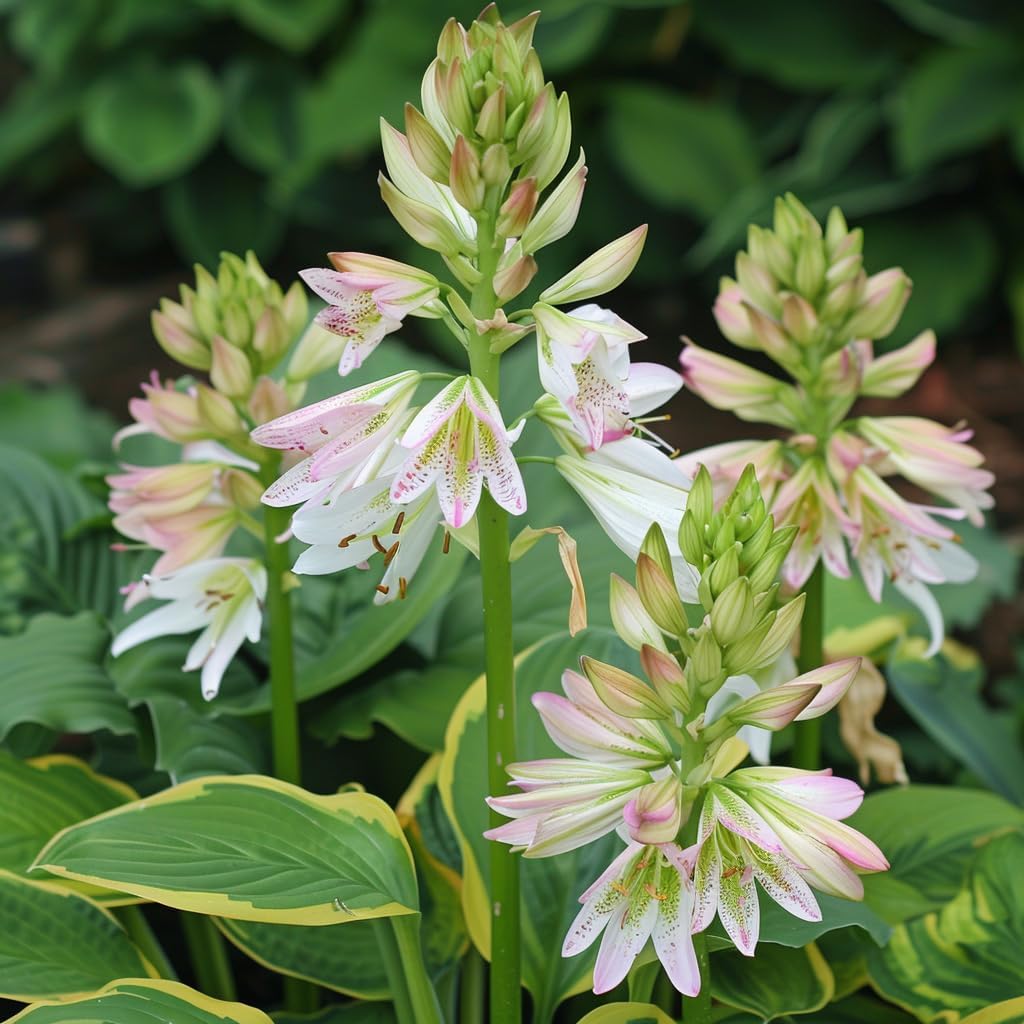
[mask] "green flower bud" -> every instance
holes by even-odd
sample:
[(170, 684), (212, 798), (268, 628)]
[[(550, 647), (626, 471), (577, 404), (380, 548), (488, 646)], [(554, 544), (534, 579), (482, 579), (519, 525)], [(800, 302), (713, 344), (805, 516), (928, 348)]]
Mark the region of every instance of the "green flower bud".
[(657, 625), (668, 634), (678, 636), (684, 634), (688, 628), (685, 611), (672, 576), (666, 574), (657, 562), (649, 556), (641, 552), (638, 557), (636, 568), (637, 589), (645, 608)]
[(692, 702), (684, 673), (675, 657), (648, 645), (642, 645), (640, 652), (641, 663), (645, 673), (663, 702), (667, 705), (685, 714), (689, 712)]
[(691, 492), (688, 507), (681, 520), (678, 538), (681, 552), (686, 561), (700, 571), (704, 568), (705, 554), (702, 528), (698, 527), (696, 518), (692, 510), (692, 490)]
[(701, 687), (705, 687), (718, 680), (722, 670), (722, 658), (721, 651), (710, 630), (702, 634), (696, 644), (688, 663), (686, 675), (690, 676), (692, 671), (694, 682)]
[(787, 527), (777, 532), (766, 552), (758, 562), (747, 574), (754, 592), (758, 593), (767, 589), (774, 583), (795, 536), (794, 528)]
[(826, 266), (824, 245), (820, 237), (805, 237), (801, 243), (797, 255), (794, 279), (795, 286), (798, 293), (807, 299), (813, 301), (820, 291), (825, 281)]
[(715, 637), (720, 646), (725, 647), (743, 637), (754, 624), (754, 604), (750, 584), (746, 577), (739, 577), (726, 587), (724, 591), (716, 598), (710, 613), (711, 626)]
[(625, 580), (614, 572), (610, 577), (610, 608), (613, 627), (621, 639), (635, 650), (639, 650), (646, 644), (662, 651), (666, 650), (665, 641), (659, 628), (647, 611), (637, 591)]
[(412, 156), (420, 170), (433, 180), (443, 184), (448, 182), (451, 155), (448, 147), (441, 136), (424, 115), (413, 104), (405, 103), (405, 130)]
[(611, 711), (626, 718), (647, 719), (662, 719), (671, 717), (671, 710), (659, 696), (639, 678), (621, 668), (601, 662), (584, 655), (580, 660), (581, 668), (594, 687), (599, 698)]
[(724, 653), (724, 665), (730, 675), (748, 674), (765, 664), (761, 654), (761, 647), (776, 619), (777, 614), (773, 609), (755, 623), (744, 635), (729, 645)]
[(219, 335), (213, 338), (211, 347), (212, 361), (210, 373), (211, 382), (217, 390), (231, 398), (241, 398), (247, 396), (253, 385), (252, 367), (246, 354), (239, 348), (231, 344)]
[(705, 574), (708, 580), (712, 597), (715, 601), (730, 584), (739, 577), (739, 563), (738, 556), (740, 545), (732, 545), (723, 555), (713, 562)]
[(667, 577), (674, 583), (674, 573), (671, 553), (660, 524), (654, 521), (649, 528), (640, 546), (640, 551), (653, 560)]
[(687, 500), (687, 514), (692, 514), (696, 526), (702, 528), (709, 524), (714, 513), (713, 485), (710, 474), (706, 467), (701, 465), (694, 479)]

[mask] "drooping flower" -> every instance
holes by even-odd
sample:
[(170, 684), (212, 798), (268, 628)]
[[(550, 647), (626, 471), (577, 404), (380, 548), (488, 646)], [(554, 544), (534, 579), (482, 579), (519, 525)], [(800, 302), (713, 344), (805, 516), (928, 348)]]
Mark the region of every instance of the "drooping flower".
[(610, 427), (620, 435), (632, 410), (625, 383), (630, 374), (628, 346), (646, 337), (611, 311), (592, 303), (564, 312), (539, 302), (533, 309), (537, 327), (538, 373), (545, 390), (561, 402), (576, 429), (592, 449), (601, 448)]
[[(217, 695), (226, 668), (246, 638), (255, 643), (259, 639), (267, 587), (267, 571), (257, 560), (242, 558), (216, 558), (195, 562), (173, 572), (145, 576), (142, 584), (144, 597), (165, 600), (169, 603), (139, 618), (115, 637), (111, 650), (114, 657), (155, 637), (202, 631), (190, 649), (183, 668), (186, 672), (201, 669), (201, 690), (205, 699), (210, 700)], [(132, 592), (132, 603), (137, 603), (138, 595)]]
[(474, 516), (485, 481), (494, 501), (513, 515), (520, 515), (526, 510), (526, 494), (519, 468), (510, 448), (521, 432), (522, 424), (511, 430), (505, 429), (498, 407), (482, 382), (476, 377), (465, 375), (455, 379), (417, 413), (400, 440), (401, 445), (412, 452), (398, 470), (391, 488), (391, 500), (404, 506), (434, 488), (445, 520), (454, 530), (466, 525)]
[(780, 907), (803, 920), (818, 921), (822, 916), (812, 888), (849, 899), (862, 899), (863, 886), (854, 870), (881, 871), (889, 864), (873, 842), (840, 821), (858, 808), (864, 794), (854, 782), (832, 777), (830, 771), (812, 772), (780, 767), (740, 769), (709, 785), (699, 825), (699, 846), (694, 875), (695, 890), (694, 932), (708, 928), (716, 913), (739, 952), (752, 957), (759, 937), (760, 917), (755, 880)]
[(306, 457), (289, 469), (265, 491), (262, 501), (271, 506), (286, 506), (324, 498), (333, 488), (357, 486), (374, 476), (392, 449), (404, 422), (404, 417), (421, 378), (417, 371), (404, 371), (390, 377), (359, 387), (290, 413), (257, 427), (251, 435), (255, 442), (265, 447), (304, 453)]
[(335, 262), (355, 269), (347, 270), (313, 268), (302, 271), (300, 275), (309, 287), (329, 304), (315, 316), (315, 322), (329, 332), (348, 339), (339, 359), (338, 373), (344, 376), (360, 367), (385, 336), (399, 329), (405, 316), (421, 309), (438, 296), (437, 280), (415, 268), (378, 257), (368, 257), (355, 253), (334, 254)]
[(575, 956), (589, 948), (600, 935), (601, 943), (594, 968), (593, 991), (600, 994), (610, 991), (624, 979), (649, 939), (673, 986), (685, 996), (694, 996), (700, 991), (701, 979), (691, 935), (691, 917), (695, 890), (691, 880), (692, 858), (673, 843), (650, 845), (631, 843), (581, 896), (582, 908), (570, 927), (562, 948), (562, 956)]
[(293, 570), (298, 574), (327, 574), (367, 563), (377, 554), (381, 555), (385, 570), (374, 599), (379, 604), (405, 598), (408, 587), (441, 523), (441, 512), (435, 492), (427, 491), (408, 504), (398, 504), (390, 497), (395, 462), (392, 458), (390, 473), (386, 463), (381, 476), (347, 490), (338, 491), (328, 502), (309, 502), (292, 517), (292, 531), (298, 539), (310, 545), (297, 559)]

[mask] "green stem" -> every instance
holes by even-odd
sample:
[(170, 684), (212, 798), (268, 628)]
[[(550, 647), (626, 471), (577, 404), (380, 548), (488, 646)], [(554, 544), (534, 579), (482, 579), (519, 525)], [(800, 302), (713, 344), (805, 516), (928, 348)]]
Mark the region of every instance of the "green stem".
[(437, 997), (425, 966), (420, 938), (420, 915), (396, 915), (389, 919), (395, 939), (412, 1013), (413, 1024), (442, 1024), (442, 1018)]
[[(508, 514), (484, 491), (477, 512), (481, 574), (487, 696), (488, 763), (489, 794), (496, 795), (507, 791), (506, 766), (515, 760), (515, 706), (514, 653), (511, 633), (512, 609)], [(490, 846), (491, 927), (490, 1024), (518, 1024), (521, 1019), (519, 860), (503, 845), (494, 841)], [(499, 254), (494, 241), (494, 216), (501, 195), (487, 195), (486, 210), (478, 219), (478, 268), (482, 276), (471, 297), (471, 309), (475, 317), (485, 320), (494, 314), (496, 307), (493, 278)], [(500, 391), (499, 356), (490, 352), (488, 334), (471, 339), (470, 352), (471, 373), (479, 378), (497, 403)], [(491, 825), (498, 825), (505, 819), (491, 811)]]
[(400, 1024), (416, 1024), (395, 934), (386, 918), (373, 919), (373, 928), (389, 985), (396, 1016)]
[(198, 987), (202, 992), (215, 998), (231, 1001), (237, 1000), (236, 987), (222, 936), (209, 918), (201, 914), (185, 913), (180, 917)]
[(713, 1017), (711, 987), (711, 976), (710, 959), (705, 931), (693, 935), (693, 942), (701, 979), (701, 988), (696, 997), (683, 1000), (685, 1024), (711, 1024)]
[(631, 969), (628, 978), (628, 993), (630, 1002), (645, 1003), (650, 1003), (655, 983), (659, 975), (660, 969), (660, 962), (655, 960)]
[(462, 962), (459, 998), (459, 1024), (484, 1024), (485, 974), (485, 967), (483, 959), (472, 945)]
[(163, 979), (177, 981), (178, 975), (148, 922), (141, 907), (137, 905), (129, 905), (117, 909), (116, 914), (125, 930), (145, 957)]
[[(285, 589), (285, 575), (291, 569), (287, 543), (277, 543), (275, 537), (288, 530), (290, 518), (289, 510), (267, 507), (264, 512), (266, 563), (268, 575), (267, 608), (270, 654), (270, 677), (272, 708), (272, 742), (274, 773), (277, 778), (297, 785), (301, 782), (298, 713), (295, 691), (292, 634), (292, 613), (290, 595)], [(269, 480), (273, 480), (277, 473), (270, 473)]]
[[(817, 668), (823, 664), (824, 601), (824, 585), (825, 571), (820, 560), (807, 583), (805, 608), (801, 628), (798, 667), (801, 674)], [(796, 723), (793, 762), (796, 767), (814, 770), (820, 768), (821, 752), (821, 718)]]

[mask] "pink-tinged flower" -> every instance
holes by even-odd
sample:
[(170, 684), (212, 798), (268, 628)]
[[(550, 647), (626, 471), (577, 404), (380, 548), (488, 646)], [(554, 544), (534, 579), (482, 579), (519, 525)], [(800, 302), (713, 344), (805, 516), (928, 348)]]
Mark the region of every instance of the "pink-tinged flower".
[(843, 506), (824, 459), (812, 455), (804, 461), (797, 471), (780, 485), (775, 493), (771, 507), (779, 526), (796, 525), (799, 531), (782, 570), (783, 579), (793, 590), (802, 587), (821, 557), (830, 574), (846, 579), (850, 574), (845, 543), (846, 536), (856, 536), (859, 523), (855, 516), (849, 515)]
[(699, 825), (699, 846), (694, 875), (696, 888), (693, 931), (707, 929), (716, 913), (739, 952), (752, 957), (758, 940), (760, 915), (755, 881), (785, 910), (803, 920), (818, 921), (822, 915), (811, 887), (831, 894), (859, 900), (864, 889), (854, 870), (884, 871), (889, 865), (877, 847), (864, 836), (839, 821), (858, 807), (863, 794), (854, 783), (832, 777), (830, 772), (808, 772), (784, 768), (741, 769), (709, 785)]
[(125, 438), (142, 434), (152, 434), (177, 443), (183, 443), (208, 437), (210, 433), (200, 417), (195, 395), (176, 390), (172, 381), (162, 382), (156, 370), (153, 370), (148, 384), (144, 382), (141, 386), (145, 397), (134, 397), (129, 400), (129, 411), (135, 422), (115, 433), (113, 444), (116, 450)]
[(693, 996), (699, 992), (701, 978), (693, 946), (690, 924), (694, 897), (693, 884), (690, 879), (693, 858), (674, 844), (646, 845), (631, 843), (579, 899), (583, 906), (571, 925), (563, 945), (562, 956), (569, 957), (585, 952), (601, 935), (601, 943), (594, 968), (593, 991), (598, 994), (608, 992), (622, 981), (650, 938), (656, 953), (674, 987), (684, 995)]
[(675, 462), (652, 445), (634, 436), (610, 442), (599, 450), (582, 455), (563, 455), (555, 459), (556, 469), (584, 501), (615, 545), (634, 561), (638, 557), (641, 545), (652, 523), (661, 525), (672, 556), (677, 585), (684, 601), (695, 602), (698, 578), (695, 570), (684, 559), (678, 545), (679, 527), (686, 505), (690, 481), (678, 468)]
[(144, 597), (165, 600), (169, 603), (136, 620), (115, 637), (112, 647), (113, 657), (156, 637), (202, 631), (189, 651), (183, 668), (186, 672), (201, 669), (201, 687), (204, 698), (211, 701), (218, 693), (224, 672), (245, 639), (255, 642), (259, 639), (262, 622), (262, 610), (267, 588), (267, 571), (257, 560), (241, 558), (216, 558), (195, 563), (173, 572), (146, 576), (142, 585)]
[(106, 479), (111, 488), (108, 504), (115, 516), (126, 517), (136, 516), (141, 519), (156, 519), (184, 513), (202, 504), (214, 490), (221, 467), (215, 463), (193, 462), (150, 467), (124, 465), (121, 472), (109, 475)]
[(794, 387), (731, 358), (708, 350), (687, 341), (680, 357), (683, 377), (687, 387), (714, 407), (732, 412), (740, 418), (748, 421), (765, 422), (792, 429), (798, 426), (801, 401)]
[(858, 343), (866, 348), (866, 357), (862, 370), (860, 390), (861, 395), (876, 397), (898, 397), (910, 389), (917, 381), (923, 372), (934, 360), (936, 348), (936, 338), (932, 331), (926, 330), (907, 344), (877, 358), (873, 357), (871, 341)]
[(359, 387), (290, 413), (257, 427), (251, 435), (255, 442), (265, 447), (303, 453), (306, 457), (286, 471), (263, 495), (264, 503), (274, 506), (287, 506), (322, 498), (340, 485), (356, 486), (373, 477), (393, 447), (420, 379), (417, 371), (405, 371), (390, 377)]
[(296, 512), (292, 520), (292, 531), (298, 539), (310, 545), (297, 559), (293, 570), (298, 574), (324, 575), (356, 566), (364, 567), (379, 553), (384, 570), (374, 601), (379, 605), (403, 598), (442, 521), (436, 493), (428, 491), (409, 503), (400, 505), (391, 498), (394, 461), (392, 457), (391, 473), (386, 465), (380, 477), (349, 489), (338, 491), (326, 502), (309, 502)]
[(391, 488), (391, 500), (403, 505), (414, 501), (431, 488), (435, 489), (445, 521), (455, 530), (466, 525), (475, 513), (484, 481), (495, 503), (516, 516), (526, 511), (527, 500), (521, 474), (510, 448), (522, 431), (522, 424), (510, 431), (504, 427), (499, 409), (482, 382), (477, 378), (466, 375), (452, 381), (414, 417), (399, 443), (413, 452), (398, 470)]
[(733, 442), (728, 442), (681, 454), (675, 461), (680, 470), (690, 478), (695, 476), (700, 466), (705, 466), (711, 476), (716, 504), (720, 504), (735, 487), (747, 465), (753, 465), (763, 498), (769, 507), (779, 484), (791, 474), (792, 470), (786, 458), (785, 446), (779, 440), (742, 440)]
[(863, 438), (884, 452), (885, 457), (876, 468), (881, 473), (899, 473), (916, 485), (937, 495), (965, 513), (970, 522), (979, 526), (983, 523), (982, 511), (993, 507), (994, 501), (988, 490), (994, 483), (994, 475), (981, 467), (985, 457), (968, 443), (973, 432), (963, 428), (948, 428), (931, 420), (915, 417), (864, 417), (857, 421), (857, 430)]
[[(369, 270), (338, 271), (324, 268), (313, 268), (301, 271), (300, 275), (309, 287), (329, 304), (315, 316), (315, 322), (331, 333), (349, 339), (340, 356), (338, 371), (343, 377), (359, 367), (386, 335), (399, 328), (404, 317), (430, 303), (438, 294), (437, 284), (429, 285), (422, 280), (422, 272), (395, 262), (393, 267), (407, 270), (407, 277), (398, 276), (399, 271)], [(338, 254), (342, 259), (362, 254)]]
[(539, 302), (533, 309), (537, 327), (538, 368), (543, 387), (562, 403), (576, 429), (592, 449), (598, 449), (604, 441), (609, 423), (621, 433), (631, 412), (629, 397), (625, 385), (629, 372), (628, 346), (646, 337), (608, 309), (590, 303), (566, 313)]

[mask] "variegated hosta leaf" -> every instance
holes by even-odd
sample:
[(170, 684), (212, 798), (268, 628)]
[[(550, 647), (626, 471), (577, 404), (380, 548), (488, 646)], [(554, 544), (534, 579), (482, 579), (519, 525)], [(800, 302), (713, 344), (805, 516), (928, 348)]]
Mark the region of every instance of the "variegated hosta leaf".
[[(577, 851), (547, 859), (524, 859), (521, 863), (523, 903), (523, 984), (533, 993), (538, 1019), (545, 1019), (564, 998), (590, 987), (596, 945), (584, 955), (567, 959), (561, 957), (561, 947), (567, 931), (578, 910), (578, 897), (602, 872), (624, 845), (612, 834)], [(450, 720), (439, 776), (439, 789), (458, 836), (463, 862), (463, 907), (471, 939), (485, 957), (490, 956), (489, 844), (481, 834), (491, 825), (484, 799), (487, 794), (487, 775), (479, 769), (487, 760), (485, 681), (481, 678), (468, 689)], [(539, 644), (518, 659), (516, 674), (517, 688), (518, 760), (528, 760), (561, 755), (549, 738), (529, 700), (535, 692), (557, 690), (563, 669), (577, 665), (581, 653), (616, 663), (630, 654), (609, 630), (589, 630), (571, 639), (566, 633)]]
[(274, 1024), (398, 1024), (398, 1020), (392, 1003), (359, 1001), (329, 1006), (313, 1014), (302, 1014), (283, 1011), (274, 1013), (273, 1018)]
[[(123, 783), (96, 773), (82, 761), (65, 755), (52, 755), (24, 761), (0, 750), (0, 868), (25, 876), (33, 861), (48, 840), (63, 828), (137, 799), (137, 794)], [(73, 882), (62, 881), (63, 885), (83, 892), (95, 901), (108, 905), (136, 902), (137, 898)]]
[(976, 1012), (961, 1020), (960, 1024), (1017, 1024), (1024, 1019), (1024, 996), (1004, 1001)]
[(20, 1001), (70, 999), (99, 988), (116, 978), (127, 976), (147, 976), (155, 973), (143, 956), (112, 916), (95, 903), (59, 884), (26, 880), (6, 871), (0, 871), (0, 996)]
[(177, 982), (124, 978), (111, 983), (100, 991), (60, 1005), (44, 1004), (31, 1005), (9, 1020), (9, 1024), (94, 1024), (228, 1024), (272, 1024), (270, 1017), (260, 1010), (241, 1004), (214, 999)]
[(1024, 872), (1024, 834), (1017, 832), (990, 840), (979, 853), (960, 892), (942, 908), (898, 926), (885, 949), (868, 951), (867, 966), (872, 986), (886, 998), (907, 1008), (922, 1020), (951, 1023), (998, 1002), (1018, 997), (1024, 987), (1024, 970), (1020, 952), (1024, 944)]
[(606, 1004), (592, 1011), (579, 1020), (578, 1024), (673, 1024), (672, 1019), (660, 1008), (650, 1003), (628, 1002), (619, 1002)]
[(252, 921), (320, 926), (417, 912), (419, 899), (411, 854), (393, 811), (378, 798), (357, 791), (321, 797), (291, 785), (260, 775), (196, 779), (64, 830), (46, 846), (35, 865), (58, 875), (122, 890), (182, 910)]

